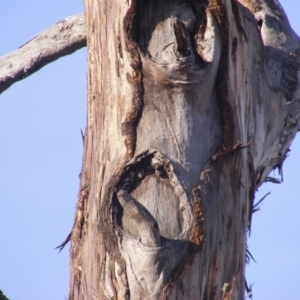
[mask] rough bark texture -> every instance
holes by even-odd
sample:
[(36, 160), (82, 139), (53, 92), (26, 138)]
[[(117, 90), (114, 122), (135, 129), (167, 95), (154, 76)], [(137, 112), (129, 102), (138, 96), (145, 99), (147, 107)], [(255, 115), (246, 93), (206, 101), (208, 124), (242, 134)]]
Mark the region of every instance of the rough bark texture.
[(88, 121), (84, 142), (84, 156), (81, 177), (81, 186), (74, 226), (71, 236), (71, 264), (70, 299), (244, 299), (244, 277), (247, 228), (250, 224), (255, 189), (262, 184), (270, 171), (280, 166), (297, 131), (300, 113), (299, 58), (300, 44), (299, 39), (292, 30), (279, 3), (274, 0), (255, 1), (213, 0), (202, 1), (184, 0), (123, 1), (109, 0), (85, 0), (89, 63)]
[(19, 47), (19, 49), (0, 58), (0, 94), (7, 89), (14, 83), (27, 77), (40, 69), (47, 64), (61, 57), (72, 53), (86, 45), (85, 16), (81, 14), (79, 15), (71, 16), (57, 23), (39, 34), (23, 45)]

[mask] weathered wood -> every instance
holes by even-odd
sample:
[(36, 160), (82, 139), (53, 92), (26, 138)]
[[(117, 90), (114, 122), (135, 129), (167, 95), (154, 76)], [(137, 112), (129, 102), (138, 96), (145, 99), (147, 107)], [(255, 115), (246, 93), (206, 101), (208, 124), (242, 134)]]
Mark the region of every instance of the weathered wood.
[(157, 0), (149, 1), (85, 0), (89, 66), (87, 131), (84, 140), (84, 158), (81, 175), (81, 192), (72, 236), (70, 299), (244, 299), (246, 235), (251, 220), (254, 192), (273, 168), (280, 166), (297, 131), (300, 114), (300, 40), (292, 30), (280, 5), (274, 0), (245, 1), (223, 0), (194, 1), (182, 0)]
[(57, 23), (34, 37), (15, 51), (4, 56), (0, 57), (0, 94), (7, 89), (14, 83), (27, 77), (40, 69), (47, 64), (61, 57), (72, 53), (86, 45), (85, 18), (83, 14), (79, 14), (67, 18)]
[(126, 192), (127, 191), (120, 190), (117, 194), (118, 199), (120, 203), (123, 208), (124, 214), (133, 222), (133, 226), (135, 226), (135, 230), (136, 234), (135, 238), (140, 239), (142, 244), (148, 247), (161, 247), (161, 239), (158, 224), (154, 218), (143, 205)]
[[(189, 199), (175, 173), (171, 162), (160, 153), (152, 148), (132, 158), (126, 165), (116, 186), (118, 199), (123, 209), (123, 215), (120, 220), (117, 213), (115, 223), (118, 234), (118, 244), (126, 264), (129, 288), (138, 299), (156, 299), (167, 282), (170, 274), (174, 269), (179, 261), (187, 251), (189, 244), (188, 238), (193, 226), (192, 210)], [(154, 180), (157, 196), (154, 198), (148, 181), (146, 191), (143, 187), (146, 178)], [(165, 189), (167, 183), (169, 186), (167, 198), (159, 198), (160, 193)], [(124, 191), (132, 192), (139, 197), (138, 201)], [(158, 189), (162, 186), (162, 190)]]

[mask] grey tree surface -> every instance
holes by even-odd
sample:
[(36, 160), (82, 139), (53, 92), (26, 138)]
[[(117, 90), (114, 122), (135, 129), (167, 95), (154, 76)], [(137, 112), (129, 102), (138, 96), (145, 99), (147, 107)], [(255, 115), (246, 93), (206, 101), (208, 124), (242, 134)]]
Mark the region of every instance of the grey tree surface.
[(70, 54), (86, 45), (85, 18), (83, 14), (69, 17), (61, 21), (37, 35), (13, 52), (3, 56), (0, 59), (0, 94), (14, 83), (27, 77), (40, 69), (47, 64), (65, 55)]
[(74, 226), (71, 234), (70, 299), (244, 299), (246, 235), (251, 222), (255, 190), (264, 182), (272, 169), (280, 166), (297, 131), (300, 113), (299, 86), (300, 41), (292, 29), (279, 3), (275, 0), (255, 1), (214, 0), (202, 1), (167, 0), (161, 1), (113, 1), (85, 0), (88, 52), (88, 111), (80, 189)]

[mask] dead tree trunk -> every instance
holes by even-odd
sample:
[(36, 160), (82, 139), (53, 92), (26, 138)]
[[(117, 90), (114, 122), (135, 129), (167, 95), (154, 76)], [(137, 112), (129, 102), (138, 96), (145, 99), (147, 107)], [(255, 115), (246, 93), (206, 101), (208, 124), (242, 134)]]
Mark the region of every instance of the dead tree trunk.
[(244, 299), (244, 277), (247, 227), (250, 223), (255, 191), (273, 168), (281, 166), (289, 146), (297, 131), (300, 112), (300, 90), (298, 81), (300, 40), (291, 29), (283, 10), (276, 0), (155, 0), (149, 1), (85, 0), (88, 53), (88, 112), (80, 190), (74, 226), (71, 236), (71, 264), (70, 299)]

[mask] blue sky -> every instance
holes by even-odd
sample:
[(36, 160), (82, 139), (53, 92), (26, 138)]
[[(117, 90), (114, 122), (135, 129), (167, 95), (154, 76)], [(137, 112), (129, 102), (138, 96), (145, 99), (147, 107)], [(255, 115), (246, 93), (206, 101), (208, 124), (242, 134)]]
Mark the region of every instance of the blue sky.
[[(54, 248), (64, 240), (72, 226), (79, 184), (78, 176), (80, 172), (82, 155), (82, 142), (80, 130), (85, 128), (86, 110), (86, 49), (82, 49), (74, 54), (63, 58), (45, 67), (35, 74), (16, 84), (0, 95), (0, 135), (2, 142), (0, 161), (0, 191), (1, 207), (0, 230), (0, 288), (12, 300), (64, 299), (68, 294), (68, 275), (69, 253), (68, 248), (58, 254)], [(254, 215), (251, 237), (249, 241), (250, 250), (258, 263), (251, 262), (247, 269), (247, 281), (253, 284), (254, 300), (265, 300), (300, 299), (298, 288), (300, 277), (299, 239), (300, 227), (299, 181), (297, 172), (300, 165), (300, 141), (299, 136), (292, 145), (290, 155), (284, 165), (284, 183), (280, 185), (266, 184), (258, 192), (255, 199), (259, 199), (267, 192), (272, 191), (262, 205), (261, 210)], [(0, 5), (1, 16), (0, 23), (0, 56), (14, 50), (39, 32), (65, 17), (83, 11), (83, 3), (79, 1), (62, 0), (43, 1), (17, 0), (13, 1), (2, 1)], [(284, 0), (282, 3), (295, 31), (300, 34), (299, 4), (295, 5), (296, 1)]]

